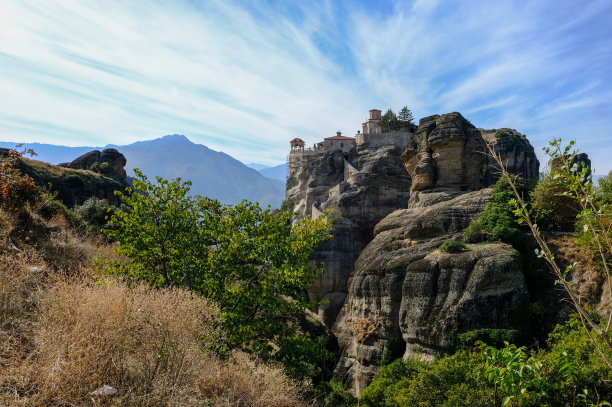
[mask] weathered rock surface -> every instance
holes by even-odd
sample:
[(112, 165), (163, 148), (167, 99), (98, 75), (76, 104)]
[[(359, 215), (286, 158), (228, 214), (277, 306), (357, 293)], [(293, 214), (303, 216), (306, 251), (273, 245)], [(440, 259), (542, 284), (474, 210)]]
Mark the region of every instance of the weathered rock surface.
[(482, 187), (482, 175), (486, 162), (485, 152), (486, 146), (478, 130), (457, 112), (439, 116), (435, 115), (421, 119), (416, 133), (409, 143), (402, 157), (404, 163), (412, 178), (412, 193), (429, 189), (442, 188), (448, 188), (462, 190), (473, 190)]
[(107, 163), (108, 168), (104, 174), (121, 182), (126, 183), (126, 172), (124, 168), (127, 162), (125, 157), (117, 149), (109, 148), (101, 151), (97, 150), (94, 150), (84, 154), (69, 163), (64, 163), (58, 164), (58, 166), (75, 169), (90, 170), (95, 163), (100, 169), (103, 163)]
[(533, 148), (524, 135), (512, 129), (488, 130), (478, 130), (458, 112), (430, 116), (421, 119), (417, 131), (410, 141), (402, 157), (405, 166), (412, 179), (411, 204), (422, 201), (422, 191), (426, 191), (429, 203), (421, 202), (422, 206), (440, 201), (462, 192), (492, 186), (499, 178), (500, 174), (486, 147), (486, 142), (491, 145), (495, 153), (500, 155), (511, 173), (518, 174), (527, 180), (537, 177), (539, 172), (539, 164)]
[(374, 226), (386, 215), (398, 208), (406, 207), (409, 195), (410, 179), (401, 162), (400, 157), (411, 133), (396, 132), (383, 134), (369, 135), (360, 139), (355, 148), (346, 154), (340, 150), (328, 151), (321, 154), (304, 154), (290, 157), (290, 175), (287, 182), (287, 196), (294, 204), (294, 209), (302, 219), (323, 210), (334, 218), (332, 233), (333, 239), (324, 243), (313, 256), (313, 263), (324, 266), (325, 273), (307, 289), (310, 300), (326, 302), (319, 310), (319, 316), (328, 326), (332, 325), (348, 292), (347, 283), (355, 261), (365, 246), (372, 240)]
[[(491, 144), (495, 153), (501, 156), (509, 172), (520, 175), (523, 179), (530, 180), (539, 176), (539, 164), (533, 148), (525, 136), (513, 129), (504, 128), (500, 129), (486, 130), (479, 129), (485, 141)], [(496, 182), (499, 177), (499, 172), (493, 158), (487, 155), (487, 171), (483, 182), (488, 186)]]
[[(357, 391), (357, 371), (362, 368), (362, 388), (374, 377), (381, 359), (386, 351), (401, 345), (405, 357), (419, 355), (424, 358), (432, 358), (435, 352), (448, 346), (451, 335), (481, 328), (512, 328), (512, 315), (527, 299), (523, 272), (509, 245), (501, 244), (473, 245), (468, 252), (453, 254), (440, 252), (439, 248), (444, 241), (461, 237), (461, 232), (485, 209), (491, 190), (486, 188), (496, 181), (499, 176), (486, 153), (486, 142), (490, 143), (509, 165), (509, 170), (528, 178), (537, 174), (539, 165), (529, 142), (519, 133), (509, 132), (485, 140), (480, 132), (457, 112), (423, 118), (414, 136), (409, 141), (401, 159), (412, 181), (409, 201), (406, 209), (399, 209), (389, 214), (376, 225), (374, 238), (362, 251), (349, 278), (349, 290), (344, 306), (333, 327), (341, 348), (341, 358), (336, 369), (337, 378), (348, 382)], [(382, 325), (361, 346), (354, 331), (356, 320), (376, 316)]]
[(100, 174), (91, 171), (61, 167), (35, 160), (23, 158), (20, 161), (20, 169), (26, 174), (32, 177), (35, 183), (39, 186), (45, 188), (49, 188), (51, 193), (57, 193), (57, 198), (69, 207), (83, 204), (89, 197), (94, 197), (107, 200), (110, 204), (118, 205), (119, 201), (114, 192), (118, 190), (123, 191), (128, 186), (126, 182)]
[[(400, 341), (403, 345), (405, 358), (419, 353), (421, 357), (432, 359), (434, 352), (448, 346), (451, 335), (481, 328), (511, 328), (511, 313), (523, 304), (527, 294), (522, 270), (510, 247), (504, 244), (471, 245), (469, 252), (454, 254), (440, 252), (438, 248), (446, 240), (457, 236), (485, 208), (490, 189), (467, 193), (427, 208), (417, 207), (395, 211), (378, 224), (375, 238), (360, 255), (349, 281), (349, 293), (344, 307), (332, 329), (339, 342), (342, 354), (336, 370), (336, 376), (347, 381), (356, 389), (357, 372), (363, 355), (361, 389), (374, 378), (379, 363), (385, 352)], [(355, 321), (377, 315), (381, 325), (365, 342), (361, 348), (353, 329)]]

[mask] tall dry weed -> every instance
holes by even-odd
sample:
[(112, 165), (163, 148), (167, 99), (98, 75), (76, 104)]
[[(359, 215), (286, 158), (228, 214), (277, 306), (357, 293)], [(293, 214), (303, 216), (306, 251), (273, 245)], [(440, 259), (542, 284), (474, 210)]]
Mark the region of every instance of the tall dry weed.
[(299, 398), (299, 389), (279, 369), (254, 362), (245, 355), (235, 355), (228, 361), (222, 361), (202, 349), (208, 341), (218, 340), (214, 329), (217, 310), (203, 299), (181, 289), (151, 290), (141, 286), (132, 289), (121, 283), (114, 282), (107, 285), (62, 284), (54, 288), (40, 304), (41, 316), (38, 330), (35, 334), (36, 353), (29, 368), (32, 375), (35, 395), (31, 400), (47, 405), (87, 405), (93, 403), (89, 393), (105, 384), (115, 387), (119, 392), (107, 400), (93, 400), (114, 405), (147, 406), (163, 405), (260, 406), (295, 406), (304, 405)]
[[(22, 214), (0, 211), (0, 406), (71, 406), (110, 405), (133, 406), (262, 406), (289, 407), (305, 405), (300, 396), (300, 387), (288, 379), (281, 368), (266, 365), (239, 352), (224, 361), (206, 350), (207, 346), (218, 347), (218, 342), (223, 339), (216, 329), (217, 310), (205, 300), (181, 289), (150, 290), (144, 287), (126, 284), (116, 277), (107, 276), (90, 261), (97, 258), (99, 266), (108, 261), (121, 261), (109, 246), (84, 239), (58, 218), (46, 221), (26, 209)], [(115, 387), (119, 392), (106, 398), (88, 394), (105, 384)]]

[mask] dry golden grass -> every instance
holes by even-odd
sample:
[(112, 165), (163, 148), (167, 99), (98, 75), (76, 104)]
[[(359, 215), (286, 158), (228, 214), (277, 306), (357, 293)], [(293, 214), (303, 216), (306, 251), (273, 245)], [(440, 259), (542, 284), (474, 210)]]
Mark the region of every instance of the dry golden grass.
[[(126, 284), (116, 277), (103, 275), (92, 264), (92, 259), (116, 259), (111, 247), (83, 240), (58, 219), (45, 223), (31, 213), (20, 220), (0, 210), (0, 406), (83, 406), (88, 405), (155, 406), (266, 406), (290, 407), (307, 405), (300, 396), (300, 387), (287, 378), (279, 367), (266, 365), (239, 352), (224, 361), (205, 349), (221, 339), (216, 327), (217, 312), (214, 306), (182, 289), (150, 290), (143, 286)], [(89, 396), (90, 392), (106, 384), (119, 390), (114, 396)], [(50, 225), (60, 225), (59, 230), (45, 231)], [(16, 224), (27, 228), (15, 231)]]

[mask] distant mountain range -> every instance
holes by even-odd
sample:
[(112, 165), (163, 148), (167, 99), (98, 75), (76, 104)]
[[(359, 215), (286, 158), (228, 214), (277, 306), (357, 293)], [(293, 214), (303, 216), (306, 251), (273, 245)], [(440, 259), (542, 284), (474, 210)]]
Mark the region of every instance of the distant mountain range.
[[(261, 168), (271, 175), (268, 177), (226, 154), (212, 150), (203, 145), (194, 143), (182, 135), (169, 135), (161, 138), (124, 145), (110, 145), (102, 147), (73, 147), (36, 143), (25, 143), (24, 147), (31, 148), (39, 155), (33, 158), (53, 164), (70, 161), (91, 150), (107, 148), (117, 148), (127, 159), (126, 171), (131, 177), (134, 168), (138, 168), (152, 180), (157, 175), (167, 179), (179, 178), (192, 181), (192, 192), (220, 200), (225, 203), (237, 203), (244, 199), (256, 201), (265, 206), (279, 207), (285, 196), (286, 165)], [(14, 148), (17, 143), (11, 142), (0, 142), (0, 147)], [(273, 176), (282, 173), (282, 177)]]
[(288, 175), (287, 168), (287, 164), (285, 163), (275, 166), (270, 167), (260, 164), (254, 163), (245, 164), (249, 167), (257, 170), (263, 175), (268, 178), (280, 180), (285, 183)]

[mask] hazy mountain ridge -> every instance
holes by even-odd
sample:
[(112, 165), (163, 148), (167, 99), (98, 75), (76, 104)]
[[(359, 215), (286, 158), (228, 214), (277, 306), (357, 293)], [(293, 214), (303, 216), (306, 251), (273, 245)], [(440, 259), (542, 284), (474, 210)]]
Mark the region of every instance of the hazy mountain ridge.
[[(120, 151), (127, 159), (126, 169), (129, 175), (133, 175), (133, 169), (138, 168), (150, 178), (158, 176), (168, 179), (180, 178), (192, 181), (192, 192), (220, 200), (225, 203), (237, 203), (244, 199), (259, 202), (262, 206), (269, 205), (277, 208), (284, 198), (284, 182), (268, 178), (225, 153), (212, 150), (204, 145), (192, 143), (187, 137), (180, 135), (170, 135), (157, 139), (137, 142), (127, 145), (110, 145), (103, 147), (70, 147), (37, 143), (26, 143), (23, 147), (32, 148), (38, 155), (36, 159), (56, 164), (70, 161), (91, 150), (111, 147)], [(15, 148), (16, 142), (0, 142), (0, 147)]]
[(247, 164), (247, 166), (256, 170), (264, 176), (268, 178), (275, 179), (285, 182), (287, 178), (288, 174), (288, 170), (287, 163), (280, 164), (276, 166), (267, 166), (262, 164), (254, 163)]

